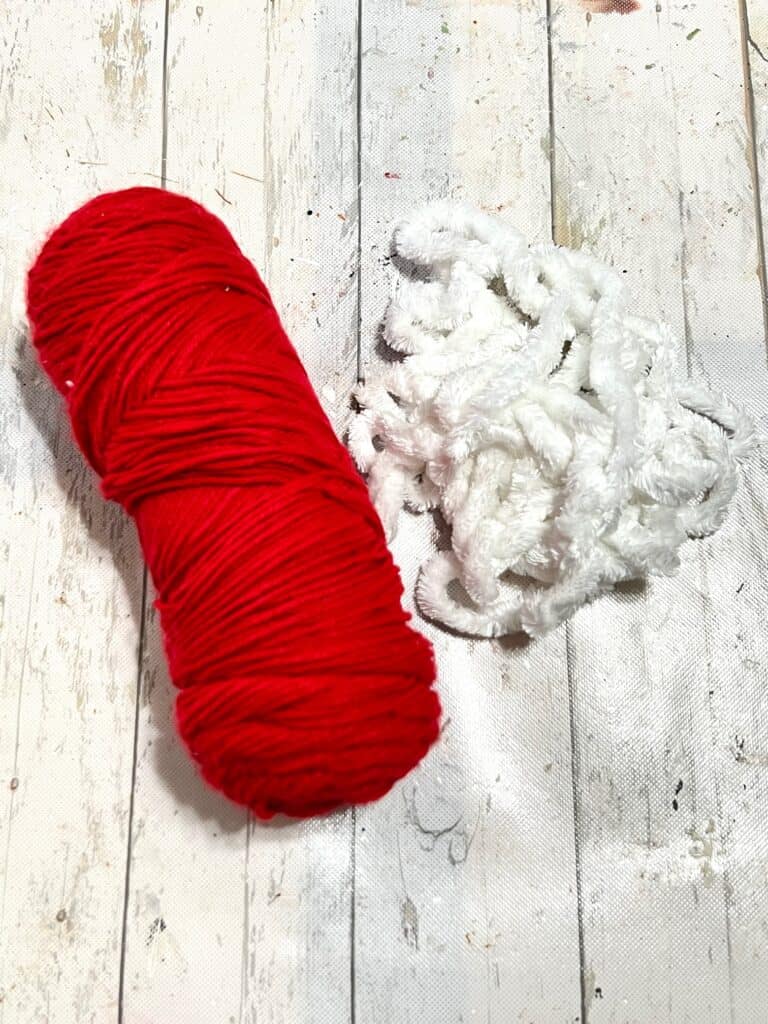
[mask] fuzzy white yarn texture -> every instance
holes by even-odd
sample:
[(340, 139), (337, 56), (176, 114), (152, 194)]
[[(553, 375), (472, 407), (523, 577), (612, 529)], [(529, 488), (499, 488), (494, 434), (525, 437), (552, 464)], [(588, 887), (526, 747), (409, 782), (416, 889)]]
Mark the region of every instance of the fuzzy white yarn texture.
[(753, 447), (754, 429), (748, 416), (723, 396), (688, 380), (679, 365), (680, 347), (669, 326), (630, 314), (621, 276), (588, 254), (548, 244), (528, 245), (521, 234), (501, 220), (467, 206), (438, 201), (397, 226), (393, 240), (396, 256), (411, 265), (398, 281), (384, 322), (384, 337), (398, 359), (355, 391), (361, 411), (352, 421), (348, 442), (390, 539), (395, 535), (401, 507), (414, 511), (439, 510), (451, 531), (451, 550), (439, 552), (421, 568), (415, 597), (425, 616), (464, 634), (488, 637), (524, 632), (536, 638), (558, 625), (584, 603), (624, 580), (675, 571), (684, 540), (713, 533), (721, 523), (738, 482), (738, 465)]

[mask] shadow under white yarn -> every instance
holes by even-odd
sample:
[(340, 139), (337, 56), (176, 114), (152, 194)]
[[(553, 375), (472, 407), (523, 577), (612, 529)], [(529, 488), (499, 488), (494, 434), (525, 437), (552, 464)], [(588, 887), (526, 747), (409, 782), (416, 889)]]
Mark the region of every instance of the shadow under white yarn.
[(385, 340), (405, 358), (356, 390), (362, 410), (350, 427), (349, 444), (391, 539), (403, 504), (414, 510), (439, 509), (451, 528), (452, 551), (437, 554), (423, 567), (417, 586), (418, 605), (427, 616), (463, 633), (491, 637), (523, 631), (537, 637), (556, 626), (586, 601), (623, 580), (674, 571), (684, 539), (711, 533), (720, 525), (737, 484), (737, 465), (754, 443), (750, 418), (722, 396), (686, 381), (677, 370), (677, 343), (668, 326), (628, 314), (624, 284), (615, 272), (587, 254), (545, 244), (528, 247), (522, 236), (502, 221), (467, 206), (438, 201), (396, 228), (395, 251), (420, 270), (415, 279), (401, 279), (386, 315)]

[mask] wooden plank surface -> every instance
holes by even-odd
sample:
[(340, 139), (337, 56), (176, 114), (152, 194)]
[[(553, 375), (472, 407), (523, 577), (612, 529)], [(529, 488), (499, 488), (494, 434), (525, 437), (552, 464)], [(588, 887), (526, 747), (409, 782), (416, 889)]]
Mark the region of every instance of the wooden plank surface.
[[(563, 634), (529, 646), (474, 642), (449, 636), (417, 617), (417, 624), (435, 644), (445, 718), (441, 740), (422, 766), (383, 800), (356, 813), (355, 959), (357, 1019), (368, 1022), (482, 1021), (573, 1021), (579, 1013), (579, 971), (566, 658)], [(475, 202), (502, 213), (538, 240), (550, 234), (545, 4), (378, 2), (364, 4), (362, 30), (361, 369), (374, 374), (382, 357), (379, 328), (395, 270), (389, 260), (392, 224), (421, 202), (443, 196)], [(418, 568), (435, 548), (434, 525), (430, 518), (403, 516), (394, 549), (410, 603)]]
[[(499, 212), (534, 238), (586, 245), (624, 270), (639, 310), (674, 323), (690, 370), (742, 400), (766, 426), (768, 387), (755, 178), (768, 176), (768, 20), (763, 0), (643, 1), (632, 14), (602, 14), (586, 0), (383, 0), (356, 5), (344, 0), (249, 0), (233, 11), (202, 0), (100, 0), (88, 9), (33, 0), (0, 12), (0, 281), (2, 285), (2, 643), (0, 655), (0, 1024), (183, 1020), (185, 1024), (329, 1021), (436, 1024), (452, 1021), (764, 1024), (768, 1005), (768, 805), (765, 631), (767, 526), (765, 453), (755, 458), (729, 521), (717, 538), (686, 548), (680, 575), (600, 601), (546, 641), (523, 645), (457, 640), (417, 620), (436, 645), (446, 717), (440, 742), (422, 766), (378, 804), (304, 824), (255, 822), (203, 786), (172, 733), (170, 690), (149, 594), (140, 667), (137, 662), (143, 574), (133, 528), (100, 498), (72, 445), (57, 401), (24, 348), (23, 272), (44, 230), (92, 191), (161, 180), (222, 215), (263, 274), (328, 413), (342, 434), (356, 372), (373, 373), (382, 355), (379, 328), (394, 273), (389, 248), (392, 222), (426, 199), (448, 195)], [(429, 519), (405, 516), (395, 547), (408, 595), (435, 541)]]
[(768, 893), (764, 883), (768, 870), (768, 845), (764, 830), (768, 807), (768, 779), (758, 768), (768, 725), (768, 666), (764, 660), (765, 636), (764, 610), (768, 593), (768, 470), (764, 440), (768, 417), (768, 376), (757, 226), (759, 213), (751, 177), (749, 127), (747, 123), (738, 3), (706, 0), (693, 9), (678, 0), (670, 9), (667, 34), (677, 111), (680, 178), (682, 185), (682, 275), (691, 370), (743, 403), (756, 417), (763, 443), (746, 468), (743, 483), (724, 528), (698, 549), (699, 572), (692, 585), (699, 593), (698, 634), (705, 638), (706, 697), (711, 699), (707, 743), (700, 754), (709, 760), (716, 814), (701, 805), (691, 847), (708, 879), (709, 846), (703, 820), (716, 822), (711, 848), (713, 874), (722, 878), (729, 959), (729, 1013), (734, 1021), (761, 1024), (768, 1009)]
[(0, 684), (0, 1018), (4, 1024), (98, 1022), (117, 1019), (121, 926), (137, 677), (136, 652), (143, 572), (134, 531), (115, 506), (105, 504), (72, 441), (60, 402), (33, 358), (26, 337), (24, 298), (25, 270), (45, 234), (79, 202), (101, 190), (151, 182), (160, 170), (160, 90), (162, 75), (162, 26), (157, 9), (98, 0), (85, 11), (76, 2), (6, 4), (0, 14), (0, 275), (2, 338), (0, 437), (2, 488), (0, 586), (3, 596)]
[[(738, 3), (701, 2), (686, 37), (674, 39), (678, 55), (697, 26), (701, 50), (681, 66), (675, 87), (679, 98), (680, 164), (686, 199), (683, 208), (686, 268), (685, 281), (693, 367), (753, 410), (762, 444), (750, 462), (727, 524), (701, 552), (701, 621), (711, 657), (709, 690), (713, 690), (710, 737), (719, 815), (718, 837), (728, 920), (731, 1013), (734, 1021), (761, 1024), (768, 1012), (768, 842), (764, 827), (768, 811), (768, 778), (764, 772), (765, 739), (768, 734), (768, 666), (765, 659), (765, 610), (768, 593), (768, 465), (765, 442), (768, 419), (768, 365), (766, 361), (766, 328), (761, 280), (765, 275), (756, 228), (760, 212), (751, 172), (752, 152), (743, 67), (737, 68), (742, 52)], [(676, 7), (677, 20), (690, 17), (681, 2)]]
[[(246, 924), (246, 812), (225, 802), (205, 788), (177, 738), (172, 719), (173, 690), (168, 678), (151, 588), (146, 613), (132, 829), (130, 838), (128, 903), (126, 919), (123, 1019), (130, 1024), (187, 1017), (194, 1024), (220, 1014), (223, 1022), (240, 1016), (243, 962), (243, 934)], [(261, 178), (260, 121), (253, 117), (253, 136), (228, 128), (242, 117), (237, 104), (247, 86), (263, 90), (265, 58), (263, 13), (242, 12), (237, 49), (242, 64), (210, 62), (207, 55), (229, 45), (229, 36), (210, 6), (180, 3), (174, 5), (168, 21), (164, 167), (166, 187), (191, 195), (225, 218), (234, 230), (242, 228), (242, 215), (232, 216), (244, 198), (256, 196), (255, 213), (242, 242), (262, 244), (261, 184), (228, 174), (230, 167)], [(247, 59), (249, 75), (242, 74)]]
[[(328, 414), (339, 430), (349, 407), (349, 396), (356, 369), (358, 203), (356, 113), (357, 11), (347, 0), (278, 0), (268, 6), (264, 147), (265, 205), (264, 269), (278, 310)], [(249, 953), (245, 981), (246, 1024), (311, 1020), (346, 1021), (352, 1018), (351, 926), (352, 814), (348, 810), (313, 821), (266, 826), (252, 821), (248, 853), (249, 925), (243, 942)]]
[(764, 0), (743, 0), (741, 7), (742, 47), (748, 91), (746, 98), (748, 119), (751, 123), (751, 140), (753, 177), (758, 196), (761, 219), (759, 224), (758, 239), (761, 251), (762, 284), (764, 315), (768, 335), (768, 270), (766, 266), (766, 237), (768, 221), (768, 190), (765, 185), (768, 180), (768, 6)]
[[(755, 880), (765, 870), (767, 845), (754, 831), (768, 809), (762, 777), (734, 765), (733, 736), (765, 734), (765, 669), (758, 657), (738, 654), (762, 632), (754, 617), (765, 600), (765, 469), (758, 458), (723, 532), (712, 540), (686, 545), (680, 576), (609, 597), (578, 613), (567, 628), (573, 676), (574, 753), (583, 954), (583, 1018), (593, 1021), (730, 1020), (757, 1022), (765, 1019), (764, 942), (757, 941), (768, 916), (768, 902)], [(627, 15), (587, 15), (575, 5), (559, 8), (553, 24), (553, 102), (555, 131), (555, 229), (558, 242), (588, 246), (625, 273), (639, 311), (666, 318), (679, 331), (682, 364), (760, 413), (766, 410), (766, 381), (754, 203), (750, 184), (737, 3), (671, 3)]]
[[(266, 279), (285, 324), (331, 417), (341, 423), (356, 373), (357, 169), (355, 81), (356, 15), (343, 0), (303, 0), (239, 5), (237, 38), (233, 40), (231, 11), (182, 0), (171, 8), (168, 48), (167, 187), (192, 195), (222, 217)], [(248, 1024), (257, 1021), (345, 1020), (350, 1014), (351, 816), (343, 813), (310, 823), (261, 823), (206, 789), (177, 742), (172, 725), (170, 694), (156, 617), (147, 611), (148, 649), (143, 671), (126, 958), (125, 1021), (140, 1024), (169, 1018), (204, 1024), (214, 1019)], [(227, 52), (226, 62), (210, 57)]]

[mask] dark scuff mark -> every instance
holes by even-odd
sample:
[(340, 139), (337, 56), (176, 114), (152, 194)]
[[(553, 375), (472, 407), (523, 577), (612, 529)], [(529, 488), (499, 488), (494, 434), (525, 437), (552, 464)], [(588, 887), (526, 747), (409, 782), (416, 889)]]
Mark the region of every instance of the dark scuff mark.
[(679, 807), (678, 799), (677, 798), (682, 790), (684, 784), (682, 779), (680, 779), (675, 787), (674, 796), (672, 803), (673, 810), (677, 811)]
[(150, 946), (157, 936), (166, 930), (166, 923), (162, 917), (157, 917), (152, 922), (150, 926), (146, 942), (146, 946)]
[(641, 7), (639, 0), (579, 0), (580, 4), (586, 11), (589, 15), (617, 13), (622, 15), (629, 14), (639, 11)]

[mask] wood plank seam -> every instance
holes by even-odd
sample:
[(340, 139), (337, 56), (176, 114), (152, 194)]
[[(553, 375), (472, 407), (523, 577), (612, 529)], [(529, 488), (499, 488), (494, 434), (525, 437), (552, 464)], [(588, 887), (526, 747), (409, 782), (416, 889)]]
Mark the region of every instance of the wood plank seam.
[[(578, 756), (577, 733), (575, 718), (575, 700), (573, 654), (573, 639), (570, 623), (566, 622), (565, 626), (566, 648), (566, 664), (568, 711), (573, 829), (574, 855), (574, 879), (576, 898), (579, 974), (580, 1021), (587, 1024), (591, 996), (587, 990), (587, 970), (585, 954), (582, 872), (578, 789), (578, 781), (577, 760)], [(553, 192), (552, 200), (553, 206), (556, 200)]]
[[(589, 1010), (589, 997), (587, 992), (585, 955), (580, 837), (579, 804), (577, 792), (578, 783), (576, 765), (577, 752), (574, 698), (573, 657), (573, 640), (570, 624), (565, 622), (565, 659), (567, 686), (569, 743), (573, 829), (575, 904), (577, 923), (579, 994), (579, 1019), (586, 1024)], [(549, 138), (548, 142), (549, 172), (550, 227), (552, 241), (557, 244), (558, 204), (556, 157), (556, 127), (553, 24), (558, 12), (553, 9), (553, 0), (546, 0), (547, 50), (547, 82)]]
[(759, 261), (758, 273), (761, 287), (763, 318), (767, 360), (768, 358), (768, 269), (766, 265), (766, 246), (761, 197), (761, 180), (758, 154), (757, 127), (754, 87), (751, 63), (753, 50), (764, 61), (768, 61), (767, 57), (751, 36), (747, 0), (738, 0), (738, 8), (742, 47), (742, 56), (748, 153), (755, 199), (756, 238)]
[(137, 772), (142, 676), (142, 664), (146, 631), (146, 606), (148, 590), (147, 571), (146, 565), (143, 570), (142, 591), (140, 606), (139, 634), (137, 648), (137, 662), (135, 688), (134, 732), (132, 750), (131, 777), (126, 835), (126, 847), (122, 917), (118, 980), (118, 1024), (123, 1024), (123, 1014), (127, 941), (127, 929), (130, 894), (131, 864), (133, 847), (132, 840)]
[[(148, 569), (144, 564), (142, 575), (142, 587), (137, 655), (135, 698), (134, 731), (132, 750), (131, 779), (126, 837), (126, 850), (118, 980), (117, 1009), (118, 1024), (124, 1024), (125, 979), (128, 929), (128, 918), (130, 902), (131, 866), (133, 850), (133, 833), (138, 760), (143, 668), (147, 623)], [(168, 49), (171, 0), (164, 0), (163, 18), (161, 92), (160, 188), (166, 189), (167, 185), (168, 121)]]
[[(363, 173), (362, 150), (363, 100), (363, 24), (364, 0), (357, 0), (356, 15), (355, 134), (356, 158), (356, 204), (357, 223), (356, 242), (357, 246), (356, 263), (356, 357), (355, 376), (359, 383), (362, 377), (362, 207)], [(354, 806), (351, 810), (350, 859), (350, 872), (351, 886), (349, 936), (350, 945), (349, 952), (350, 1024), (356, 1024), (357, 1009), (356, 992), (356, 872), (357, 814)]]

